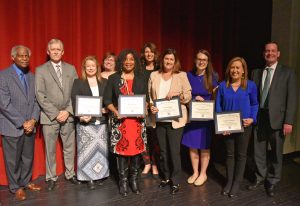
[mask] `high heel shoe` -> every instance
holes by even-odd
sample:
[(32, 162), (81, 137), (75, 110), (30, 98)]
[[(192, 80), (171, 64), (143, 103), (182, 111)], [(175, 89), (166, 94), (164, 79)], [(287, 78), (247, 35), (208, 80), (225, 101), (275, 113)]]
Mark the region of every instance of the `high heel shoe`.
[(174, 184), (176, 185), (172, 185), (170, 191), (171, 194), (174, 195), (178, 192), (179, 192), (180, 186), (179, 184)]
[(167, 179), (169, 180), (161, 180), (160, 185), (159, 183), (159, 188), (163, 188), (167, 186), (167, 185), (171, 185), (171, 183), (172, 185), (171, 180)]
[(229, 191), (225, 190), (222, 190), (221, 193), (221, 195), (226, 196), (230, 195), (229, 194)]
[(96, 188), (95, 185), (94, 181), (92, 180), (87, 182), (88, 189), (93, 190)]

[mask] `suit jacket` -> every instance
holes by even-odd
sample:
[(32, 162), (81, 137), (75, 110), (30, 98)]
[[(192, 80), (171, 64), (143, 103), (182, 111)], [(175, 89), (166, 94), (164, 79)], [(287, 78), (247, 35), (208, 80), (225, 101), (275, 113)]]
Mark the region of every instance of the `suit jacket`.
[(40, 120), (41, 124), (58, 124), (56, 118), (61, 110), (66, 110), (71, 114), (67, 121), (70, 122), (74, 121), (72, 116), (73, 112), (71, 98), (71, 92), (74, 80), (78, 78), (76, 71), (74, 66), (64, 62), (61, 63), (62, 71), (62, 78), (63, 86), (61, 87), (60, 83), (55, 70), (52, 65), (50, 61), (49, 61), (44, 64), (36, 68), (36, 76), (35, 80), (36, 84), (35, 91), (37, 100), (40, 105), (41, 109), (41, 116)]
[(26, 73), (27, 85), (27, 96), (23, 86), (14, 68), (12, 66), (0, 72), (0, 134), (5, 136), (18, 137), (22, 135), (24, 131), (22, 125), (27, 120), (34, 119), (38, 121), (39, 117), (40, 109), (35, 97), (34, 87), (34, 75), (30, 72)]
[[(270, 122), (271, 128), (275, 130), (282, 129), (283, 124), (288, 124), (293, 125), (297, 107), (297, 102), (298, 98), (297, 95), (298, 91), (297, 90), (296, 75), (294, 71), (286, 66), (282, 65), (278, 63), (269, 89), (268, 98), (268, 105)], [(263, 69), (258, 69), (253, 71), (252, 76), (253, 81), (256, 83), (258, 90), (258, 99), (260, 99), (260, 94), (262, 91), (262, 79)]]
[[(185, 105), (186, 104), (192, 99), (191, 90), (191, 86), (188, 80), (186, 72), (181, 72), (179, 73), (174, 73), (172, 79), (170, 90), (170, 92), (178, 92), (182, 93), (184, 98), (181, 101), (182, 117), (177, 120), (172, 120), (172, 127), (175, 128), (179, 128), (184, 126), (187, 122), (187, 109)], [(148, 85), (149, 91), (150, 103), (153, 103), (153, 100), (156, 100), (159, 93), (160, 82), (163, 74), (158, 71), (156, 71), (151, 73)], [(153, 126), (155, 127), (155, 122), (153, 122)], [(152, 118), (153, 121), (156, 118)]]
[[(73, 86), (71, 95), (72, 99), (72, 105), (74, 110), (74, 114), (75, 114), (76, 104), (76, 97), (77, 95), (86, 96), (93, 96), (91, 89), (87, 80), (75, 79)], [(98, 86), (99, 96), (103, 96), (107, 82), (107, 80), (103, 78), (101, 82), (98, 81)], [(100, 120), (105, 120), (105, 119), (104, 115)], [(94, 117), (91, 122), (95, 121)]]

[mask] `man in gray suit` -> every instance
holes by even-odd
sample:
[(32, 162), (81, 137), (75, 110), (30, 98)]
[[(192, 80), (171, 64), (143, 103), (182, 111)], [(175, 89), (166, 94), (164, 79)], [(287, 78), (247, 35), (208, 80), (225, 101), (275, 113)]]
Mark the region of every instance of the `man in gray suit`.
[[(252, 76), (253, 80), (257, 85), (260, 102), (260, 107), (258, 115), (258, 122), (254, 129), (254, 159), (257, 167), (256, 176), (256, 182), (248, 187), (249, 190), (253, 190), (264, 183), (265, 183), (267, 194), (272, 197), (275, 195), (275, 186), (281, 179), (283, 147), (285, 136), (292, 132), (297, 106), (297, 90), (296, 75), (294, 71), (286, 66), (282, 65), (278, 62), (280, 55), (280, 53), (277, 42), (270, 42), (265, 45), (264, 56), (266, 63), (265, 69), (254, 70)], [(268, 158), (267, 152), (269, 145), (271, 149), (270, 154), (270, 158)]]
[(56, 171), (56, 144), (59, 133), (62, 140), (63, 145), (65, 169), (65, 178), (74, 184), (79, 184), (75, 175), (74, 167), (75, 149), (75, 135), (72, 104), (71, 101), (71, 91), (74, 80), (78, 77), (74, 66), (62, 61), (62, 57), (64, 53), (64, 49), (62, 41), (58, 39), (53, 39), (49, 41), (47, 51), (47, 52), (51, 60), (36, 68), (36, 97), (41, 108), (41, 113), (40, 122), (43, 126), (43, 132), (46, 148), (46, 180), (48, 184), (48, 190), (50, 191), (54, 189), (57, 178)]
[(41, 187), (30, 182), (32, 175), (32, 169), (34, 153), (35, 129), (36, 122), (38, 121), (40, 110), (39, 106), (35, 98), (34, 87), (34, 75), (29, 70), (29, 64), (31, 52), (29, 48), (19, 45), (12, 48), (11, 57), (14, 63), (8, 68), (0, 72), (0, 134), (2, 134), (3, 147), (6, 170), (9, 184), (9, 190), (15, 194), (17, 200), (25, 200), (26, 198), (25, 188), (35, 191), (41, 190)]

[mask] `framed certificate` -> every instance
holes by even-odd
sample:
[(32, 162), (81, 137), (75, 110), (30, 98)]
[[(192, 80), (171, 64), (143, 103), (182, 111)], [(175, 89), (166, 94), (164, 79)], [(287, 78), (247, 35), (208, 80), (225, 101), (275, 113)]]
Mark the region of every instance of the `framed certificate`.
[(225, 112), (221, 113), (216, 113), (215, 118), (215, 130), (216, 134), (221, 134), (226, 131), (232, 133), (237, 133), (244, 132), (243, 126), (242, 125), (242, 121), (240, 112)]
[(103, 100), (99, 95), (98, 97), (90, 96), (83, 96), (77, 95), (76, 98), (76, 105), (75, 116), (84, 116), (101, 117), (102, 115), (102, 111), (101, 113)]
[(181, 117), (182, 117), (182, 113), (180, 101), (179, 97), (175, 97), (170, 100), (164, 99), (160, 99), (154, 100), (154, 106), (159, 110), (156, 115), (156, 119), (157, 121), (166, 120), (170, 120), (177, 119)]
[(119, 114), (127, 117), (131, 117), (144, 116), (145, 114), (146, 100), (145, 95), (119, 95), (118, 104), (118, 108)]
[(199, 101), (194, 100), (190, 102), (189, 107), (189, 117), (190, 121), (202, 121), (213, 120), (214, 118), (214, 102), (213, 100)]

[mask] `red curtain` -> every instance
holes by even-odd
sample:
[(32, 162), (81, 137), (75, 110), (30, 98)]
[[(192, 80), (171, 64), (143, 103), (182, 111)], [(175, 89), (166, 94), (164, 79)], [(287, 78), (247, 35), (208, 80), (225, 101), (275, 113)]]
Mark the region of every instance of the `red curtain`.
[[(53, 38), (59, 38), (64, 42), (65, 48), (64, 60), (76, 66), (79, 76), (81, 61), (86, 55), (96, 55), (100, 61), (104, 52), (111, 51), (118, 53), (125, 48), (132, 48), (138, 51), (146, 41), (155, 42), (161, 52), (168, 47), (176, 48), (184, 71), (190, 70), (192, 66), (195, 52), (200, 48), (204, 48), (211, 52), (214, 67), (222, 79), (223, 69), (226, 61), (234, 55), (248, 55), (250, 60), (258, 60), (252, 52), (260, 51), (260, 46), (269, 36), (270, 30), (271, 0), (263, 1), (253, 1), (243, 4), (236, 0), (150, 0), (36, 0), (0, 0), (0, 68), (4, 69), (11, 64), (10, 51), (14, 45), (22, 44), (28, 46), (32, 51), (30, 67), (33, 72), (37, 66), (45, 62), (47, 58), (46, 53), (47, 42)], [(45, 173), (45, 152), (42, 134), (40, 129), (36, 137), (33, 179)], [(7, 184), (2, 152), (2, 145), (0, 140), (0, 185)], [(57, 170), (60, 175), (63, 170), (61, 144), (58, 142), (57, 155), (58, 166)], [(241, 28), (243, 28), (246, 22), (248, 26), (247, 30), (253, 28), (253, 32), (248, 33), (242, 32)], [(255, 8), (255, 15), (248, 9)]]

